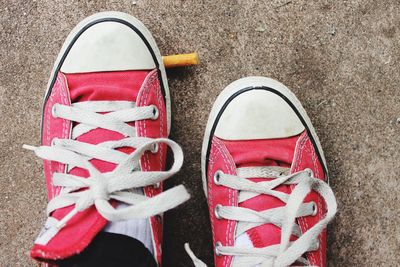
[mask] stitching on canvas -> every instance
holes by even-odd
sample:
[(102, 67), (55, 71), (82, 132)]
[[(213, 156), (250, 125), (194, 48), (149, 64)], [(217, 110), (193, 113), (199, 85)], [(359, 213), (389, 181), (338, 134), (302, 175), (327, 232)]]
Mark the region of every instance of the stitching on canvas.
[[(66, 88), (66, 82), (63, 78), (62, 80), (60, 75), (59, 77), (58, 75), (57, 80), (59, 80), (60, 86), (59, 91), (61, 99), (61, 103), (65, 105), (67, 105), (67, 96), (65, 91), (64, 91)], [(64, 119), (62, 119), (62, 138), (67, 138), (68, 136), (68, 121)], [(59, 167), (59, 171), (60, 173), (63, 172), (63, 165), (65, 164), (58, 163)], [(56, 187), (56, 193), (57, 195), (60, 193), (61, 189), (60, 187)]]
[[(307, 150), (304, 149), (308, 140), (308, 136), (303, 134), (300, 138), (301, 138), (299, 141), (299, 148), (298, 152), (299, 152), (296, 156), (296, 164), (294, 169), (292, 170), (297, 171), (298, 171), (298, 167), (301, 166), (303, 153)], [(306, 221), (305, 221), (301, 218), (300, 218), (297, 220), (300, 226), (300, 230), (304, 229), (308, 229), (308, 225)], [(312, 258), (312, 253), (309, 253), (310, 257), (310, 261)], [(293, 189), (293, 186), (292, 187)]]
[[(319, 160), (314, 149), (311, 149), (311, 153), (313, 161), (315, 171), (316, 175), (314, 175), (318, 178), (322, 178), (322, 174), (320, 173), (320, 169), (318, 165)], [(318, 217), (322, 217), (323, 216), (322, 212), (322, 208), (323, 204), (321, 200), (321, 198), (318, 194), (317, 198), (318, 200), (317, 208), (318, 207), (317, 213)], [(321, 264), (323, 260), (322, 255), (322, 249), (318, 249), (317, 253), (319, 254), (320, 262)], [(320, 245), (322, 242), (322, 231), (318, 238)], [(312, 264), (316, 264), (316, 261), (315, 263)]]
[[(146, 121), (142, 121), (138, 122), (138, 127), (140, 123), (143, 127), (139, 127), (140, 136), (147, 136), (147, 134)], [(148, 84), (149, 80), (148, 81), (144, 81), (146, 82), (145, 87), (143, 93), (144, 93), (143, 98), (144, 96), (143, 101), (141, 100), (140, 104), (146, 104), (149, 92), (149, 88), (147, 84)], [(144, 156), (144, 158), (143, 162), (145, 170), (149, 170), (149, 161), (147, 152)], [(148, 191), (150, 197), (152, 197), (153, 196), (153, 192), (150, 188)]]
[[(218, 139), (215, 138), (213, 141), (215, 140), (216, 146), (216, 148), (221, 155), (224, 161), (225, 166), (230, 173), (234, 175), (235, 171), (232, 167), (232, 165), (233, 159), (228, 157), (227, 152), (225, 148)], [(228, 244), (232, 244), (233, 242), (233, 235), (235, 223), (234, 221), (229, 220), (228, 222), (228, 226), (226, 234), (226, 243)], [(233, 207), (234, 201), (234, 190), (230, 189), (228, 189), (228, 204)], [(233, 257), (229, 257), (225, 256), (223, 263), (225, 267), (229, 262), (231, 262)]]
[[(51, 121), (50, 112), (50, 108), (52, 105), (54, 100), (52, 94), (50, 94), (49, 101), (49, 103), (46, 108), (45, 118), (46, 124), (45, 129), (46, 127), (46, 139), (45, 137), (46, 144), (49, 144), (50, 142), (50, 119)], [(52, 180), (50, 177), (50, 186), (51, 198), (55, 197), (54, 196), (54, 188), (52, 184)], [(53, 171), (52, 165), (50, 161), (48, 161), (47, 164), (50, 168), (50, 175), (52, 175)]]
[[(164, 131), (164, 119), (163, 121), (164, 115), (164, 109), (162, 109), (158, 112), (160, 112), (160, 129), (161, 137), (166, 137)], [(157, 82), (155, 84), (156, 88), (155, 88), (158, 105), (160, 106), (163, 104), (161, 95), (160, 88), (159, 84), (156, 79), (153, 79)], [(164, 145), (163, 147), (161, 144), (160, 149), (160, 158), (159, 156), (160, 166), (164, 165), (163, 164), (162, 158), (163, 152), (162, 154)], [(153, 76), (155, 76), (154, 74)]]
[[(213, 196), (212, 191), (213, 193), (212, 186), (212, 182), (211, 171), (213, 170), (214, 166), (214, 162), (213, 158), (216, 156), (214, 143), (211, 149), (211, 155), (212, 161), (211, 159), (209, 163), (208, 176), (209, 174), (208, 181), (208, 194), (209, 208), (210, 216), (212, 219), (213, 221), (214, 217), (214, 214), (211, 207), (215, 206), (214, 205)], [(213, 236), (212, 234), (213, 242), (213, 247), (215, 244), (215, 235), (214, 226), (212, 222), (211, 225)]]

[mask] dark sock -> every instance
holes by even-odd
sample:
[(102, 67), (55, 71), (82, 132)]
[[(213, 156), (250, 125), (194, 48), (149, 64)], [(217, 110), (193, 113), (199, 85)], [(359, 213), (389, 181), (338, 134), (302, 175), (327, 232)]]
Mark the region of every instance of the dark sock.
[(104, 232), (100, 232), (83, 252), (69, 258), (58, 261), (57, 264), (60, 267), (107, 267), (111, 266), (116, 267), (156, 267), (157, 265), (153, 255), (141, 242), (129, 236), (119, 234)]

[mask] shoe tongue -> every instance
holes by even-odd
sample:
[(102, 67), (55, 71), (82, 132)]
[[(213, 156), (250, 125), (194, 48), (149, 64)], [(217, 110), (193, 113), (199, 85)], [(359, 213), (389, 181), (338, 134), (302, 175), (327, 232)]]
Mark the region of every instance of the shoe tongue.
[[(227, 141), (226, 145), (229, 151), (232, 156), (237, 168), (245, 167), (264, 166), (278, 166), (290, 168), (292, 162), (298, 136), (281, 139), (257, 140), (239, 141)], [(280, 243), (281, 235), (281, 229), (273, 224), (264, 224), (257, 227), (250, 229), (245, 233), (237, 237), (235, 241), (237, 246), (254, 247), (260, 248)], [(239, 206), (251, 209), (257, 211), (262, 211), (283, 206), (286, 204), (272, 196), (262, 194), (256, 197), (250, 199), (239, 204)], [(291, 188), (287, 185), (282, 185), (274, 189), (282, 192), (289, 193)], [(267, 178), (263, 179), (258, 178), (256, 179), (249, 179), (254, 182), (258, 182), (272, 180)]]
[(71, 102), (73, 103), (85, 101), (111, 101), (116, 100), (135, 101), (142, 84), (149, 72), (150, 71), (129, 71), (107, 72), (88, 73), (76, 74), (66, 74), (67, 79), (70, 92)]
[[(66, 74), (72, 103), (87, 101), (131, 101), (136, 102), (137, 96), (142, 84), (149, 72), (150, 71), (123, 71), (119, 72), (88, 73), (78, 74)], [(92, 144), (96, 144), (108, 141), (112, 141), (119, 140), (124, 137), (122, 134), (104, 129), (98, 128), (79, 136), (76, 140), (78, 141)], [(107, 172), (111, 171), (115, 168), (115, 164), (95, 159), (92, 159), (91, 162), (100, 172)], [(75, 168), (69, 173), (87, 178), (88, 174), (86, 170)], [(125, 149), (118, 149), (127, 153), (131, 153), (133, 149)]]
[[(150, 72), (148, 71), (124, 71), (122, 72), (88, 73), (78, 74), (66, 74), (71, 99), (71, 103), (87, 101), (135, 101), (145, 79)], [(60, 230), (48, 243), (41, 244), (36, 241), (35, 245), (31, 251), (31, 257), (42, 260), (49, 259), (58, 259), (68, 257), (82, 251), (90, 242), (93, 237), (106, 225), (107, 221), (100, 215), (94, 207), (90, 207), (74, 216), (65, 227)], [(119, 133), (112, 131), (98, 128), (84, 134), (77, 138), (78, 141), (94, 144), (120, 139), (125, 137)], [(115, 164), (95, 159), (89, 161), (101, 172), (108, 172), (113, 170), (116, 166)], [(73, 205), (54, 211), (46, 224), (50, 223), (55, 219), (60, 220), (68, 214), (72, 209)], [(88, 171), (75, 167), (68, 173), (82, 177), (89, 177)], [(130, 153), (134, 150), (130, 148), (121, 148), (120, 151)], [(50, 226), (45, 226), (44, 230), (47, 230)], [(38, 240), (40, 240), (42, 234), (40, 234)]]

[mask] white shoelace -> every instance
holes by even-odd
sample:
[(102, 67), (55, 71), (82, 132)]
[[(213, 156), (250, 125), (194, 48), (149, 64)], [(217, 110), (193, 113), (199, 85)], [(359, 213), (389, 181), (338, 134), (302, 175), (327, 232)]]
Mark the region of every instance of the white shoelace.
[[(281, 243), (263, 248), (248, 248), (232, 246), (222, 246), (218, 241), (214, 252), (218, 255), (235, 256), (232, 266), (268, 266), (279, 267), (288, 266), (296, 262), (307, 265), (308, 261), (302, 256), (305, 252), (317, 250), (319, 246), (318, 241), (318, 236), (334, 216), (337, 210), (337, 204), (333, 193), (328, 184), (321, 180), (313, 177), (312, 171), (308, 169), (303, 171), (288, 175), (288, 169), (279, 167), (248, 167), (237, 169), (237, 176), (225, 174), (219, 171), (214, 176), (214, 183), (239, 191), (238, 202), (241, 203), (251, 198), (264, 194), (276, 197), (285, 203), (285, 206), (258, 212), (247, 208), (237, 207), (232, 207), (217, 205), (215, 211), (216, 218), (238, 221), (235, 238), (252, 228), (268, 223), (272, 223), (281, 229)], [(316, 203), (303, 203), (304, 199), (312, 190), (320, 194), (326, 203), (327, 211), (325, 217), (308, 230), (302, 234), (300, 228), (296, 223), (296, 219), (305, 216), (313, 216), (317, 214)], [(185, 243), (185, 249), (193, 261), (196, 267), (202, 267), (207, 266), (194, 255), (189, 246)], [(274, 190), (278, 185), (296, 185), (292, 192), (288, 194)], [(257, 182), (250, 181), (249, 178), (273, 178), (269, 181)], [(298, 237), (297, 241), (291, 242), (290, 235)]]
[[(67, 215), (55, 224), (58, 232), (77, 213), (94, 205), (99, 213), (105, 218), (110, 221), (146, 218), (162, 213), (179, 205), (189, 199), (189, 195), (183, 185), (177, 186), (165, 191), (154, 197), (147, 197), (141, 193), (143, 187), (158, 184), (178, 172), (183, 163), (183, 152), (178, 144), (168, 138), (159, 138), (155, 139), (136, 136), (136, 129), (127, 122), (149, 119), (157, 119), (158, 111), (155, 106), (137, 107), (134, 102), (124, 101), (88, 101), (75, 103), (70, 106), (55, 104), (52, 111), (53, 116), (79, 123), (72, 130), (72, 139), (54, 139), (51, 146), (44, 146), (36, 147), (24, 145), (24, 148), (32, 150), (42, 159), (59, 162), (67, 165), (67, 173), (54, 173), (52, 180), (53, 185), (62, 188), (59, 194), (49, 201), (47, 208), (47, 213), (49, 217), (54, 210), (69, 206), (75, 206)], [(174, 163), (168, 171), (141, 171), (140, 158), (146, 151), (157, 152), (159, 143), (165, 143), (170, 147), (174, 155)], [(120, 133), (126, 137), (117, 141), (109, 141), (94, 145), (74, 140), (80, 136), (96, 128), (102, 128)], [(117, 165), (112, 172), (101, 173), (90, 163), (91, 158), (113, 163)], [(79, 177), (68, 173), (74, 166), (85, 169), (90, 173), (88, 178)], [(128, 204), (126, 208), (116, 209), (108, 202), (111, 199)], [(115, 150), (124, 147), (136, 148), (133, 153), (128, 154)]]

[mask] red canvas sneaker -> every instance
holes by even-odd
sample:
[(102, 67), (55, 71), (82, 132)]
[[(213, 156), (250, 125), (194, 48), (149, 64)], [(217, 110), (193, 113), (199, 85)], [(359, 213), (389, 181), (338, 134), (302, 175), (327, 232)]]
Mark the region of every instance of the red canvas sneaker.
[(249, 77), (234, 82), (224, 89), (214, 104), (207, 125), (202, 152), (202, 175), (205, 193), (208, 199), (215, 253), (215, 266), (278, 266), (301, 265), (326, 266), (326, 233), (325, 228), (336, 212), (336, 201), (332, 191), (326, 182), (328, 175), (324, 155), (317, 136), (307, 114), (294, 94), (282, 84), (274, 80), (262, 77)]
[[(40, 261), (53, 262), (82, 252), (99, 232), (110, 225), (109, 222), (129, 220), (143, 220), (151, 233), (151, 244), (150, 249), (160, 265), (161, 263), (162, 223), (162, 213), (186, 201), (189, 197), (184, 187), (180, 186), (164, 191), (162, 182), (179, 170), (183, 161), (182, 151), (178, 144), (167, 138), (170, 127), (170, 99), (165, 70), (160, 53), (152, 36), (142, 23), (130, 15), (116, 12), (106, 12), (93, 15), (84, 20), (71, 32), (63, 46), (52, 71), (45, 97), (42, 122), (42, 147), (25, 146), (43, 159), (49, 202), (47, 209), (48, 218), (31, 251), (31, 256)], [(174, 154), (174, 162), (168, 171), (165, 166), (168, 146)]]

